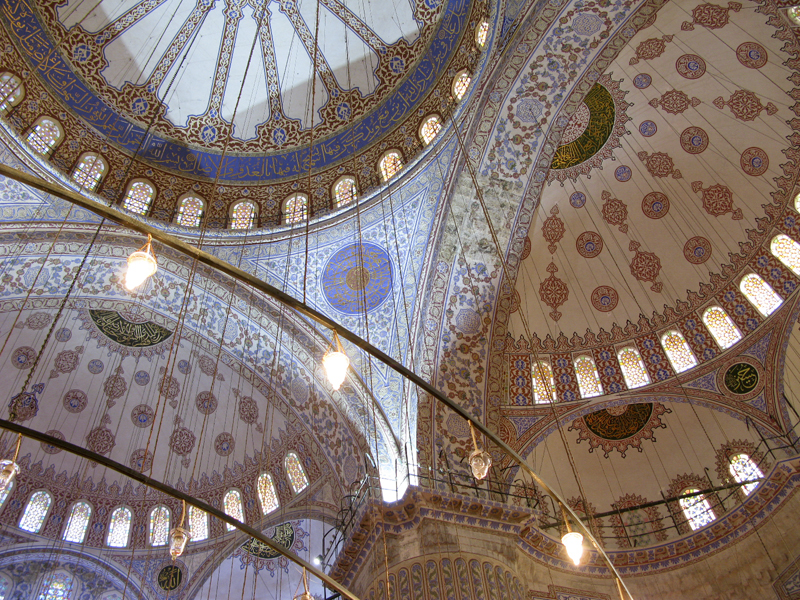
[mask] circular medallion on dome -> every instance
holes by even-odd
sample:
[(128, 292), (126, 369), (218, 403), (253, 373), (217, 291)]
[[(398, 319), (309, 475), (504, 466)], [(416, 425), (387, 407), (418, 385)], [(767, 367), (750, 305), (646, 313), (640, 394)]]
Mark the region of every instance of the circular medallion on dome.
[(163, 590), (168, 592), (173, 591), (180, 587), (183, 580), (183, 576), (182, 569), (177, 565), (170, 564), (165, 566), (158, 572), (157, 579), (158, 586)]
[(341, 249), (330, 258), (323, 272), (322, 285), (325, 297), (332, 307), (347, 314), (357, 314), (365, 310), (372, 310), (381, 304), (390, 293), (392, 285), (392, 270), (389, 255), (384, 249), (372, 243), (365, 242), (361, 244), (351, 244)]
[(743, 395), (750, 393), (757, 387), (759, 380), (759, 374), (757, 369), (752, 365), (745, 362), (741, 362), (733, 365), (725, 372), (724, 381), (726, 387), (732, 394)]

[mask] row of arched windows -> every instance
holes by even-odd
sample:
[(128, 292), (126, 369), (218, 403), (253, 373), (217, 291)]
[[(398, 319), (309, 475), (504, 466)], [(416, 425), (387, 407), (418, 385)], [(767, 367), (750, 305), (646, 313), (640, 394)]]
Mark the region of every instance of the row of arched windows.
[[(749, 273), (740, 280), (739, 288), (748, 301), (766, 318), (782, 305), (783, 300), (763, 278), (754, 273)], [(727, 349), (743, 338), (742, 334), (725, 310), (716, 304), (707, 308), (702, 315), (703, 322), (722, 349)], [(682, 333), (675, 328), (660, 335), (660, 342), (675, 372), (681, 373), (696, 366), (698, 361)], [(638, 349), (634, 346), (626, 346), (617, 350), (617, 356), (627, 388), (632, 389), (651, 383), (650, 377)], [(587, 353), (575, 357), (573, 362), (581, 397), (590, 398), (604, 393), (594, 358)], [(532, 382), (534, 402), (539, 403), (555, 401), (556, 397), (552, 368), (548, 359), (532, 364)], [(784, 234), (779, 234), (771, 240), (770, 249), (773, 255), (796, 274), (800, 276), (800, 244)], [(800, 210), (800, 194), (795, 204)]]
[[(690, 487), (683, 490), (678, 501), (685, 518), (693, 531), (710, 524), (716, 519), (716, 515), (706, 496), (696, 488)], [(744, 484), (739, 488), (746, 497), (755, 490), (763, 477), (763, 472), (747, 453), (741, 453), (730, 457), (729, 462), (729, 470), (736, 483)]]
[[(29, 130), (26, 138), (29, 146), (47, 159), (65, 136), (60, 123), (52, 117), (44, 116), (38, 119)], [(99, 153), (87, 152), (80, 156), (71, 176), (82, 189), (95, 191), (109, 169), (107, 161)], [(146, 215), (149, 211), (156, 194), (155, 186), (147, 180), (137, 179), (129, 184), (122, 202), (124, 208), (139, 215)], [(180, 198), (175, 221), (180, 225), (188, 227), (200, 227), (206, 202), (197, 195), (189, 193)], [(9, 72), (3, 72), (0, 76), (0, 114), (4, 114), (19, 103), (24, 95), (24, 86), (19, 77)], [(308, 220), (308, 196), (298, 192), (285, 199), (282, 206), (282, 225), (294, 225)], [(244, 200), (233, 205), (230, 212), (229, 225), (231, 229), (250, 229), (256, 226), (257, 208), (255, 203)], [(355, 177), (343, 176), (333, 184), (332, 195), (336, 208), (341, 208), (353, 202), (358, 195)], [(377, 165), (382, 181), (387, 182), (403, 169), (404, 163), (400, 150), (392, 149), (383, 154)], [(424, 118), (419, 130), (419, 135), (424, 145), (430, 144), (442, 128), (441, 118), (434, 113)], [(458, 100), (462, 99), (471, 82), (471, 74), (465, 69), (455, 74), (452, 85), (452, 94)], [(476, 42), (483, 49), (488, 33), (488, 22), (482, 21), (476, 30)]]
[[(19, 521), (19, 528), (34, 533), (40, 532), (53, 501), (52, 495), (47, 490), (39, 490), (32, 494)], [(117, 548), (128, 547), (133, 520), (133, 513), (129, 507), (121, 506), (112, 510), (105, 542), (107, 546)], [(63, 541), (75, 543), (84, 543), (93, 510), (87, 501), (77, 501), (72, 507), (62, 534)], [(172, 517), (168, 506), (158, 505), (151, 510), (149, 516), (148, 543), (152, 546), (167, 546)], [(262, 473), (257, 479), (256, 488), (262, 512), (265, 516), (278, 509), (280, 505), (273, 477), (268, 473)], [(309, 481), (299, 456), (291, 450), (284, 459), (284, 467), (293, 492), (298, 494), (308, 487)], [(209, 514), (191, 505), (188, 510), (187, 520), (192, 541), (203, 541), (209, 538)], [(226, 514), (240, 521), (245, 521), (241, 491), (230, 488), (223, 497), (223, 509)], [(0, 507), (4, 504), (11, 490), (10, 486), (0, 498)], [(227, 532), (236, 528), (226, 523)]]

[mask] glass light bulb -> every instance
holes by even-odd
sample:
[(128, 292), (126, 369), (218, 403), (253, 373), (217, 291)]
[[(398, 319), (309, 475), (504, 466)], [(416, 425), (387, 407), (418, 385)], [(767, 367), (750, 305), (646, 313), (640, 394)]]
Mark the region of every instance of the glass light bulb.
[(173, 560), (182, 555), (191, 536), (187, 529), (180, 527), (176, 527), (170, 531), (169, 538), (169, 551)]
[(486, 477), (492, 464), (492, 459), (490, 454), (486, 451), (479, 450), (475, 449), (470, 455), (469, 462), (473, 474), (476, 479), (481, 480)]
[(583, 535), (578, 532), (569, 532), (562, 537), (562, 542), (566, 548), (567, 554), (573, 561), (576, 566), (580, 564), (580, 561), (583, 554)]
[(313, 596), (308, 592), (307, 591), (294, 597), (294, 600), (314, 600)]
[(0, 494), (6, 491), (12, 484), (16, 476), (20, 471), (19, 465), (11, 460), (2, 460), (0, 463)]
[(326, 353), (322, 361), (327, 376), (333, 388), (337, 391), (344, 380), (350, 363), (349, 359), (345, 353), (336, 351)]
[(149, 252), (139, 250), (132, 253), (127, 259), (128, 267), (125, 279), (125, 287), (131, 292), (157, 271), (157, 264), (154, 256)]
[(796, 25), (800, 25), (800, 6), (794, 6), (787, 9), (787, 14), (791, 21)]

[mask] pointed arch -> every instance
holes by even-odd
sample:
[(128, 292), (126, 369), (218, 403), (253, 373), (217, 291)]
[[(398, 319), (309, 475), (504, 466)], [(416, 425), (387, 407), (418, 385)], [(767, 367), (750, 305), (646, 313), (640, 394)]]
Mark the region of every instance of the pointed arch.
[(127, 189), (123, 202), (123, 208), (139, 215), (146, 215), (149, 211), (150, 207), (155, 196), (155, 188), (153, 184), (147, 180), (143, 179), (136, 179), (131, 181)]
[(272, 476), (268, 473), (263, 473), (258, 477), (257, 486), (258, 494), (262, 509), (262, 513), (265, 515), (279, 508), (279, 501)]
[(353, 202), (357, 197), (356, 179), (351, 176), (345, 175), (338, 179), (334, 185), (334, 196), (336, 208), (341, 208)]
[(62, 571), (58, 571), (50, 574), (46, 579), (36, 600), (71, 600), (74, 587), (74, 580), (71, 574)]
[(195, 194), (187, 193), (182, 196), (179, 202), (179, 206), (176, 218), (176, 223), (186, 227), (196, 228), (201, 225), (205, 207), (205, 203), (203, 199)]
[(40, 117), (31, 128), (27, 136), (27, 141), (32, 149), (46, 158), (50, 156), (55, 148), (59, 145), (64, 135), (62, 126), (57, 120), (49, 117)]
[(88, 152), (81, 155), (76, 165), (71, 178), (83, 189), (94, 191), (97, 187), (104, 176), (108, 169), (107, 162), (99, 153)]
[(309, 482), (301, 461), (298, 455), (295, 451), (289, 451), (284, 460), (284, 467), (294, 493), (298, 494), (308, 487)]
[(132, 511), (126, 507), (118, 507), (113, 512), (110, 519), (106, 542), (109, 547), (121, 548), (127, 546), (128, 544), (132, 521)]
[(551, 365), (548, 360), (541, 360), (531, 366), (534, 401), (536, 404), (552, 402), (556, 401), (556, 396), (555, 387)]
[(92, 512), (91, 505), (85, 501), (79, 501), (74, 504), (70, 512), (63, 535), (63, 539), (68, 542), (79, 543), (83, 543), (87, 532)]
[(441, 130), (442, 124), (440, 117), (435, 114), (433, 114), (424, 119), (420, 127), (419, 134), (422, 141), (425, 146), (429, 145), (435, 138)]
[(397, 150), (390, 150), (383, 155), (379, 162), (379, 169), (381, 176), (383, 182), (387, 182), (398, 173), (403, 167), (403, 161), (401, 153)]
[[(223, 505), (225, 513), (241, 522), (245, 522), (241, 493), (237, 489), (232, 489), (227, 491), (223, 499)], [(227, 531), (232, 531), (236, 529), (236, 527), (227, 523), (226, 524)]]
[(38, 533), (41, 529), (52, 503), (52, 497), (49, 492), (41, 490), (32, 494), (25, 508), (19, 523), (19, 528), (32, 533)]
[(292, 225), (304, 222), (308, 219), (308, 197), (304, 194), (300, 193), (296, 193), (285, 199), (282, 207), (283, 223), (287, 225)]
[(256, 206), (252, 202), (243, 200), (232, 205), (230, 212), (230, 229), (237, 230), (246, 230), (254, 228), (257, 215), (257, 211)]

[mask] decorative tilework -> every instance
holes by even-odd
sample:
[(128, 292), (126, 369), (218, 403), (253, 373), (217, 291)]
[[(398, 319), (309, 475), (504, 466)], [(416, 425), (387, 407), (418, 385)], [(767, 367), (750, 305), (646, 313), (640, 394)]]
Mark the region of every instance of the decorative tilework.
[(755, 329), (762, 321), (762, 317), (749, 301), (747, 300), (735, 284), (731, 284), (724, 289), (722, 293), (717, 296), (723, 309), (725, 310), (736, 325), (743, 333), (749, 332)]
[(602, 386), (606, 394), (612, 394), (620, 392), (627, 389), (624, 380), (615, 352), (612, 346), (601, 346), (592, 350), (592, 355), (595, 361)]
[(565, 353), (554, 353), (550, 355), (553, 368), (553, 372), (556, 389), (557, 401), (562, 402), (571, 402), (579, 399), (579, 392), (577, 379), (573, 363), (571, 354)]
[(652, 382), (662, 381), (673, 375), (674, 372), (655, 334), (649, 334), (647, 335), (638, 337), (634, 340)]

